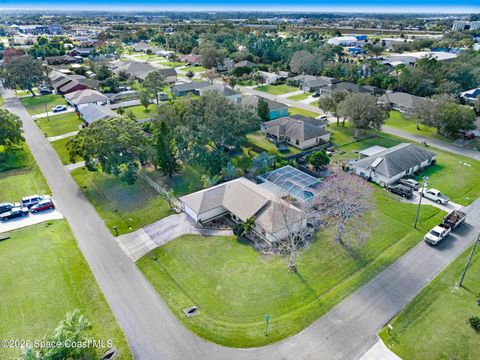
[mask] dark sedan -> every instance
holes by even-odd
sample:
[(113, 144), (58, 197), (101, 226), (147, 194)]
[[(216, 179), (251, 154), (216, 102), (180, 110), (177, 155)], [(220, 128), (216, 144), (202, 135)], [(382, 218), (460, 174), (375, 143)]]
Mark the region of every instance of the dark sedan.
[(2, 221), (6, 221), (14, 218), (21, 217), (25, 216), (29, 214), (29, 209), (26, 207), (15, 207), (17, 208), (13, 208), (11, 211), (1, 214), (0, 215), (0, 220)]

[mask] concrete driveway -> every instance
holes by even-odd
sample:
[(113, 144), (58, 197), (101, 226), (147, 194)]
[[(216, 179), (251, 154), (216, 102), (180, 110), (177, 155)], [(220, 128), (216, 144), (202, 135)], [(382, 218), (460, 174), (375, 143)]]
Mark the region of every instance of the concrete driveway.
[(124, 252), (135, 262), (144, 255), (155, 248), (175, 239), (184, 234), (217, 235), (222, 235), (227, 236), (232, 234), (232, 230), (214, 230), (198, 228), (184, 213), (169, 216), (154, 223), (144, 227), (134, 232), (116, 237), (115, 239)]
[(34, 214), (30, 214), (27, 216), (17, 218), (9, 220), (5, 222), (0, 222), (0, 233), (4, 233), (7, 232), (49, 220), (63, 219), (63, 215), (60, 211), (56, 210), (49, 210), (38, 213)]
[[(437, 203), (424, 197), (423, 199), (422, 197), (422, 205), (430, 205), (440, 209), (448, 213), (453, 211), (454, 210), (458, 210), (462, 208), (463, 206), (457, 203), (450, 201), (446, 204), (445, 205)], [(418, 192), (414, 192), (412, 198), (410, 199), (403, 198), (399, 196), (398, 195), (399, 200), (406, 203), (417, 204), (418, 204), (419, 200), (419, 194)]]

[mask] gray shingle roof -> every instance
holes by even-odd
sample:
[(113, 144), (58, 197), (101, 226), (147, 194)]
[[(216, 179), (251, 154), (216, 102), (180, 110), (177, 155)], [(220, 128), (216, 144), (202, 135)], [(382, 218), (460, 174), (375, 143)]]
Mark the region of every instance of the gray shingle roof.
[(316, 119), (303, 117), (283, 117), (263, 123), (267, 132), (277, 136), (284, 135), (300, 141), (304, 141), (316, 138), (330, 133), (318, 125)]
[(79, 111), (83, 120), (87, 123), (90, 124), (97, 121), (108, 118), (119, 117), (118, 114), (107, 107), (94, 104), (89, 104), (79, 109)]
[(201, 89), (211, 85), (210, 83), (206, 82), (196, 82), (194, 81), (190, 83), (179, 84), (172, 86), (171, 90), (174, 91), (189, 91)]
[(394, 92), (392, 93), (386, 94), (380, 97), (378, 101), (382, 102), (394, 104), (407, 108), (414, 108), (418, 104), (426, 100), (425, 99), (417, 96), (402, 92)]
[(436, 155), (435, 153), (411, 143), (401, 143), (378, 153), (372, 156), (359, 160), (354, 163), (354, 166), (365, 170), (370, 169), (372, 165), (377, 159), (382, 159), (375, 168), (376, 173), (385, 177), (390, 178), (395, 176), (422, 163), (427, 160), (432, 160)]

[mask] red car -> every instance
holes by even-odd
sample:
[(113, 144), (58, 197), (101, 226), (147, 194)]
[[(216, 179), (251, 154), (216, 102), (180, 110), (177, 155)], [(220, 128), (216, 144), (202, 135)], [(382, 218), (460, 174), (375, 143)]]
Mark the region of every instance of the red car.
[(42, 211), (48, 210), (51, 209), (55, 209), (55, 206), (52, 200), (50, 199), (45, 199), (47, 200), (43, 200), (38, 203), (30, 208), (30, 210), (32, 213), (36, 213)]

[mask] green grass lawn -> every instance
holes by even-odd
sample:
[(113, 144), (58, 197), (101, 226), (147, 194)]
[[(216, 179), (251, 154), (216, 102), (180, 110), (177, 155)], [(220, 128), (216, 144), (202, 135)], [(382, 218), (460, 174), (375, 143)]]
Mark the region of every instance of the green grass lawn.
[(390, 111), (389, 118), (385, 121), (385, 125), (391, 126), (412, 134), (422, 136), (428, 138), (436, 139), (444, 141), (449, 141), (449, 139), (441, 135), (437, 134), (436, 129), (427, 125), (419, 124), (417, 129), (417, 123), (412, 119), (404, 118), (400, 112), (396, 111)]
[[(127, 342), (100, 289), (88, 265), (79, 249), (66, 221), (58, 220), (38, 224), (8, 233), (10, 238), (0, 242), (0, 292), (2, 296), (0, 311), (0, 333), (4, 339), (19, 339), (42, 340), (43, 336), (52, 333), (60, 321), (64, 319), (66, 313), (78, 309), (89, 319), (93, 326), (90, 334), (93, 338), (105, 340), (112, 339), (121, 354), (121, 359), (132, 359)], [(3, 350), (2, 355), (10, 359), (19, 357), (20, 349)], [(99, 350), (98, 358), (102, 354)]]
[(114, 235), (113, 226), (117, 226), (119, 235), (130, 232), (156, 221), (171, 214), (168, 204), (161, 196), (147, 185), (142, 179), (138, 179), (134, 185), (129, 185), (122, 182), (118, 177), (101, 172), (90, 172), (84, 168), (80, 168), (71, 173), (74, 178), (82, 190), (104, 221), (106, 225)]
[(275, 95), (280, 95), (299, 90), (299, 88), (291, 86), (284, 84), (280, 85), (264, 85), (256, 87), (255, 90), (266, 92)]
[(300, 94), (289, 96), (288, 99), (296, 101), (299, 101), (307, 99), (310, 95), (309, 93), (302, 93), (304, 94)]
[(152, 167), (146, 170), (146, 172), (152, 179), (158, 183), (163, 187), (173, 190), (175, 196), (178, 197), (190, 193), (197, 191), (203, 188), (201, 181), (201, 176), (205, 173), (202, 169), (186, 164), (188, 165), (183, 165), (182, 170), (179, 174), (172, 176), (173, 177), (164, 176), (157, 170)]
[(480, 291), (480, 255), (478, 251), (465, 278), (463, 288), (455, 288), (455, 284), (458, 282), (470, 252), (470, 248), (451, 264), (422, 291), (391, 323), (394, 329), (389, 332), (385, 328), (380, 332), (380, 336), (386, 345), (403, 359), (417, 360), (430, 359), (478, 359), (480, 352), (480, 335), (473, 330), (468, 322), (469, 318), (474, 315), (480, 316), (480, 308), (475, 304), (476, 296)]
[[(480, 196), (480, 162), (472, 159), (449, 153), (433, 147), (427, 148), (437, 154), (436, 163), (417, 174), (416, 178), (419, 180), (424, 176), (429, 176), (429, 187), (438, 189), (446, 194), (453, 201), (465, 205), (467, 205)], [(337, 147), (337, 152), (331, 160), (359, 159), (358, 151), (363, 150), (374, 145), (379, 145), (388, 148), (396, 145), (402, 142), (408, 142), (410, 141), (383, 133), (370, 133), (381, 135), (351, 143), (354, 139), (352, 129), (347, 123), (345, 127), (330, 124), (327, 129), (332, 132), (332, 142), (336, 145), (349, 144)]]
[(186, 72), (191, 71), (194, 73), (204, 72), (206, 69), (205, 67), (201, 66), (190, 66), (182, 69), (182, 70)]
[(150, 104), (147, 110), (143, 105), (138, 105), (126, 108), (124, 108), (125, 112), (124, 116), (128, 116), (126, 115), (131, 111), (134, 115), (137, 120), (139, 120), (152, 117), (155, 113), (155, 112), (157, 105), (155, 104)]
[[(340, 301), (357, 289), (422, 240), (425, 231), (440, 221), (444, 213), (428, 205), (421, 210), (421, 226), (416, 231), (412, 226), (416, 210), (416, 206), (398, 202), (397, 198), (383, 190), (376, 190), (373, 200), (377, 207), (367, 215), (371, 232), (364, 246), (353, 246), (351, 253), (334, 242), (334, 234), (328, 231), (319, 233), (315, 242), (297, 258), (298, 273), (290, 273), (287, 268), (287, 259), (275, 256), (261, 256), (251, 245), (238, 242), (235, 237), (205, 237), (193, 235), (183, 236), (156, 249), (139, 260), (137, 264), (166, 302), (174, 314), (190, 329), (204, 338), (227, 346), (242, 347), (255, 347), (278, 341), (302, 330), (328, 311)], [(201, 312), (198, 316), (188, 319), (182, 314), (182, 309), (196, 304)], [(263, 317), (265, 313), (271, 314), (269, 336), (265, 338)]]
[(4, 104), (4, 100), (2, 96), (0, 96), (0, 106), (3, 106)]
[(6, 154), (4, 149), (0, 147), (0, 202), (19, 202), (23, 196), (38, 194), (51, 194), (50, 190), (43, 176), (31, 154), (26, 144), (21, 148), (10, 149)]
[(49, 137), (56, 136), (68, 133), (79, 130), (79, 127), (82, 123), (82, 121), (75, 112), (70, 112), (57, 115), (36, 119), (36, 123), (45, 134)]
[(320, 115), (319, 114), (314, 112), (296, 107), (289, 107), (289, 115), (301, 115), (307, 117), (311, 117), (315, 118)]
[(288, 151), (280, 152), (276, 148), (275, 144), (266, 139), (264, 134), (260, 130), (252, 133), (247, 134), (246, 139), (251, 143), (263, 149), (268, 153), (272, 155), (288, 155), (295, 154), (301, 152), (301, 150), (289, 145), (288, 147)]
[(186, 65), (186, 62), (168, 61), (162, 61), (158, 63), (167, 67), (175, 68), (180, 67)]
[(46, 104), (47, 111), (51, 111), (52, 108), (57, 105), (65, 105), (67, 104), (64, 98), (60, 95), (48, 94), (50, 95), (44, 95), (19, 99), (26, 108), (31, 115), (45, 113), (45, 106)]
[[(54, 149), (57, 153), (60, 159), (63, 164), (71, 164), (70, 157), (66, 147), (66, 143), (73, 137), (69, 137), (61, 139), (50, 143)], [(74, 162), (78, 162), (83, 160), (82, 159), (77, 157)]]

